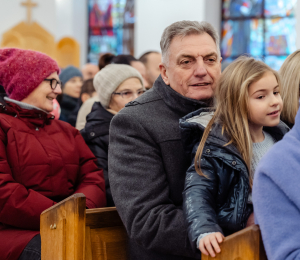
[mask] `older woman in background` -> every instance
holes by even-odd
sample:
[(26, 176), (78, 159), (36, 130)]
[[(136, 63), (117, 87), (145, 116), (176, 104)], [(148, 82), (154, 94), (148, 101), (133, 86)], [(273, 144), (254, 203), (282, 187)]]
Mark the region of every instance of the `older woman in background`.
[(113, 199), (110, 190), (108, 175), (108, 156), (109, 134), (109, 129), (110, 123), (114, 115), (118, 113), (129, 102), (141, 95), (145, 92), (145, 88), (143, 85), (143, 79), (140, 73), (135, 69), (128, 65), (112, 64), (107, 66), (97, 73), (94, 79), (94, 86), (98, 94), (99, 102), (94, 103), (91, 113), (87, 117), (87, 122), (85, 127), (81, 132), (88, 146), (97, 158), (98, 166), (104, 170), (105, 183), (106, 187), (107, 206), (114, 206)]
[(286, 58), (286, 59), (279, 71), (282, 79), (282, 88), (281, 95), (283, 102), (283, 109), (281, 113), (281, 118), (290, 128), (294, 126), (296, 116), (299, 106), (299, 100), (300, 92), (299, 94), (300, 80), (300, 50), (297, 50)]
[(53, 109), (53, 101), (61, 91), (61, 83), (58, 76), (59, 70), (57, 63), (45, 54), (33, 51), (10, 48), (0, 50), (0, 83), (4, 88), (8, 96), (1, 100), (0, 109), (0, 241), (0, 258), (14, 260), (40, 259), (41, 243), (39, 232), (41, 212), (62, 200), (75, 193), (83, 193), (86, 197), (86, 207), (91, 208), (102, 207), (106, 205), (103, 173), (96, 165), (95, 158), (85, 143), (79, 132), (68, 124), (59, 120), (53, 120), (54, 116), (50, 113)]
[(71, 123), (71, 125), (75, 126), (76, 121), (72, 124), (69, 117), (76, 108), (80, 97), (82, 85), (83, 85), (83, 76), (80, 70), (73, 66), (69, 66), (63, 70), (59, 76), (59, 78), (62, 83), (62, 90), (63, 94), (58, 98), (61, 108), (60, 120), (70, 123)]

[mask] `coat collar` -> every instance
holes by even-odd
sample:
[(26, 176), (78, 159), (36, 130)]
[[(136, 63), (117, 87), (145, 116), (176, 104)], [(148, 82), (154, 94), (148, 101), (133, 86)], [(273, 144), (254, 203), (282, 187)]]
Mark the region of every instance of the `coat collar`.
[(168, 85), (167, 86), (160, 75), (157, 80), (155, 82), (153, 88), (154, 91), (158, 93), (165, 103), (170, 109), (174, 111), (182, 117), (191, 112), (199, 109), (203, 107), (208, 107), (212, 102), (212, 100), (206, 101), (200, 101), (188, 98), (183, 96), (174, 90)]
[[(191, 113), (180, 119), (180, 126), (182, 135), (182, 139), (185, 146), (186, 152), (188, 154), (190, 154), (195, 144), (199, 142), (205, 129), (206, 125), (196, 122), (200, 120), (190, 120), (212, 112), (215, 109), (209, 108), (203, 108)], [(206, 144), (209, 145), (223, 147), (227, 150), (239, 157), (241, 157), (240, 153), (236, 147), (232, 144), (225, 146), (225, 144), (229, 143), (230, 139), (226, 132), (222, 133), (222, 125), (216, 122), (213, 126), (207, 139)], [(281, 140), (283, 137), (289, 130), (288, 126), (284, 122), (280, 121), (278, 125), (274, 127), (264, 127), (264, 131), (265, 131), (271, 134), (273, 138), (277, 141)]]
[(24, 103), (19, 101), (14, 100), (7, 98), (5, 98), (0, 100), (0, 113), (2, 113), (10, 115), (20, 119), (21, 120), (29, 123), (36, 127), (42, 127), (47, 124), (50, 124), (52, 119), (54, 119), (54, 115), (50, 114), (45, 111), (33, 106)]
[(88, 115), (86, 119), (88, 119), (86, 123), (85, 128), (80, 131), (82, 136), (83, 136), (86, 141), (90, 141), (101, 136), (110, 134), (109, 133), (109, 129), (110, 123), (114, 115), (104, 108), (103, 107), (100, 102), (95, 102), (93, 105), (92, 110)]

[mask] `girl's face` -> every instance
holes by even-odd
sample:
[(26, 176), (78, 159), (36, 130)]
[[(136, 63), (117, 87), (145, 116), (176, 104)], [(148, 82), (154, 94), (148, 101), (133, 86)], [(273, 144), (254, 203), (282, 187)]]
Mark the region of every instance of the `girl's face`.
[[(21, 100), (23, 102), (32, 105), (41, 109), (45, 111), (50, 112), (53, 110), (53, 100), (56, 99), (57, 95), (62, 93), (60, 84), (58, 84), (53, 91), (50, 85), (50, 81), (43, 81), (37, 88), (28, 95), (25, 99)], [(55, 82), (52, 83), (55, 87), (56, 82), (60, 82), (59, 79), (57, 72), (54, 72), (45, 79), (51, 79)]]
[(272, 72), (266, 72), (260, 80), (250, 85), (248, 90), (249, 98), (249, 122), (252, 127), (259, 128), (266, 126), (272, 127), (278, 125), (280, 121), (280, 114), (282, 109), (283, 103), (280, 95), (279, 88), (277, 80), (275, 76)]
[(144, 93), (144, 90), (142, 85), (139, 79), (137, 78), (130, 78), (121, 83), (121, 84), (112, 95), (111, 98), (109, 105), (109, 108), (117, 112), (118, 112), (123, 108), (124, 108), (126, 104), (135, 99), (139, 96)]
[(81, 90), (83, 83), (83, 79), (80, 77), (77, 76), (70, 79), (70, 80), (65, 83), (63, 89), (63, 93), (75, 98), (79, 98), (80, 96)]

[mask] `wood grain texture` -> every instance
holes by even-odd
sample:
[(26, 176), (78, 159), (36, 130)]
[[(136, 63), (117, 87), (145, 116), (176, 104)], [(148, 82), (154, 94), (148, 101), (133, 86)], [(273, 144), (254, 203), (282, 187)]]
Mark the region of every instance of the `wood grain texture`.
[(267, 260), (267, 259), (263, 244), (259, 227), (258, 225), (254, 225), (249, 227), (231, 235), (225, 238), (224, 242), (220, 245), (221, 249), (221, 253), (217, 254), (215, 258), (202, 254), (202, 260)]
[(129, 259), (127, 255), (127, 234), (122, 222), (115, 207), (111, 208), (90, 209), (86, 210), (85, 197), (83, 194), (74, 194), (74, 195), (55, 205), (44, 211), (41, 215), (41, 220), (42, 260), (120, 260), (125, 260)]
[[(41, 250), (42, 256), (42, 260), (83, 260), (85, 253), (85, 231), (85, 196), (82, 194), (74, 194), (74, 195), (44, 211), (41, 215), (41, 221), (40, 226), (42, 245)], [(53, 227), (55, 224), (55, 230)]]

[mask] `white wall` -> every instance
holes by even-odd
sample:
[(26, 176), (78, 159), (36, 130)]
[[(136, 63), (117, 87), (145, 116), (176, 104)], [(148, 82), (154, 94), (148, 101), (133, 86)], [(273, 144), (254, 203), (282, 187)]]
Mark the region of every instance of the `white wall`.
[[(58, 41), (63, 37), (73, 37), (79, 42), (81, 51), (80, 60), (81, 65), (86, 64), (87, 48), (87, 32), (88, 28), (87, 19), (87, 0), (34, 0), (31, 2), (38, 3), (37, 7), (32, 8), (32, 20), (37, 22), (45, 29), (54, 36), (56, 41)], [(19, 23), (27, 19), (27, 8), (26, 8), (20, 4), (27, 0), (0, 0), (0, 42), (1, 42), (3, 33), (4, 33)]]
[[(25, 0), (0, 0), (0, 42), (2, 39), (2, 34), (16, 25), (21, 22), (27, 20), (27, 8), (21, 5), (21, 2), (25, 2)], [(33, 2), (39, 5), (36, 7), (32, 8), (32, 20), (37, 22), (44, 28), (52, 34), (55, 35), (56, 28), (55, 23), (55, 0), (34, 0)]]
[(172, 23), (181, 20), (188, 20), (207, 21), (214, 25), (219, 32), (220, 29), (221, 0), (136, 0), (135, 11), (136, 18), (135, 29), (135, 56), (138, 57), (145, 52), (151, 50), (155, 50), (160, 51), (160, 39), (164, 29)]
[(55, 35), (57, 41), (64, 37), (69, 36), (75, 38), (79, 43), (81, 52), (80, 57), (80, 61), (81, 65), (85, 64), (87, 59), (87, 45), (88, 23), (88, 8), (86, 0), (55, 0), (56, 8), (56, 30)]

